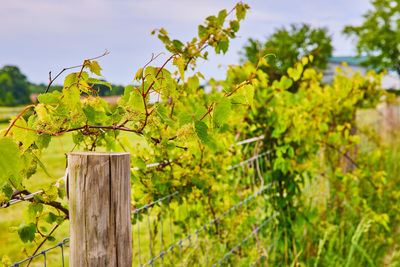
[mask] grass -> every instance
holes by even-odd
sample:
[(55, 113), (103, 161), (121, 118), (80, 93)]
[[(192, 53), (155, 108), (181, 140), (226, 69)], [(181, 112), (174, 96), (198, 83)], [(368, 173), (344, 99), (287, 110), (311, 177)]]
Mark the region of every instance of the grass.
[(18, 106), (16, 107), (0, 107), (0, 123), (7, 123), (10, 119), (11, 118), (16, 116), (26, 107), (24, 106)]

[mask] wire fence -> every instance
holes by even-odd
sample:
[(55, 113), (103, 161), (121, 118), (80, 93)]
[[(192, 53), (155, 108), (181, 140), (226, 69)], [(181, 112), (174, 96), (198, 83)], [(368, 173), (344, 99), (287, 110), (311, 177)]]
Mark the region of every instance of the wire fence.
[[(138, 266), (154, 266), (154, 265), (158, 259), (163, 267), (165, 263), (166, 257), (169, 254), (177, 253), (178, 259), (176, 259), (182, 263), (182, 267), (186, 265), (183, 259), (184, 255), (189, 253), (187, 249), (189, 246), (193, 246), (194, 240), (201, 243), (200, 234), (209, 230), (214, 226), (220, 224), (223, 219), (226, 218), (234, 212), (253, 201), (265, 191), (271, 188), (272, 184), (268, 184), (254, 193), (247, 197), (218, 216), (201, 226), (191, 231), (178, 240), (174, 240), (173, 236), (174, 228), (171, 218), (171, 208), (169, 211), (169, 216), (166, 216), (168, 222), (162, 221), (163, 203), (168, 200), (177, 195), (176, 193), (169, 195), (142, 208), (134, 210), (134, 214), (138, 217), (136, 218), (137, 230), (136, 234), (137, 242), (137, 252)], [(276, 212), (268, 218), (264, 218), (262, 223), (252, 231), (250, 235), (247, 236), (225, 254), (218, 259), (216, 259), (213, 265), (220, 264), (237, 250), (251, 237), (255, 235), (266, 225), (276, 217)], [(159, 204), (161, 216), (157, 216), (161, 219), (156, 222), (159, 226), (160, 232), (158, 236), (160, 241), (157, 254), (155, 253), (154, 238), (152, 230), (150, 208), (155, 206), (155, 204)], [(146, 250), (149, 255), (149, 259), (146, 261), (142, 261), (143, 255), (143, 244), (141, 244), (141, 238), (144, 232), (140, 227), (141, 225), (139, 216), (142, 211), (147, 219), (142, 219), (142, 223), (146, 224), (148, 233), (147, 243), (148, 247)], [(164, 248), (165, 240), (165, 236), (162, 230), (166, 228), (169, 232), (169, 244), (166, 249)], [(204, 257), (205, 258), (204, 265), (207, 266), (210, 260), (210, 256), (206, 250)], [(196, 257), (200, 256), (197, 252)]]
[[(237, 261), (245, 261), (247, 266), (256, 266), (265, 260), (276, 242), (268, 235), (262, 233), (266, 231), (267, 225), (273, 226), (278, 212), (271, 209), (266, 211), (268, 199), (264, 194), (274, 186), (273, 182), (264, 185), (268, 159), (271, 153), (270, 151), (260, 153), (256, 147), (263, 136), (240, 141), (235, 145), (241, 145), (250, 157), (226, 169), (236, 177), (238, 183), (246, 182), (250, 187), (244, 192), (251, 193), (246, 196), (242, 194), (242, 199), (224, 210), (211, 212), (203, 210), (197, 211), (193, 210), (198, 206), (179, 192), (175, 192), (143, 206), (132, 210), (132, 221), (134, 225), (132, 229), (133, 241), (133, 262), (135, 266), (175, 266), (179, 265), (186, 266), (197, 264), (199, 266), (215, 266), (222, 265)], [(63, 267), (66, 261), (65, 248), (69, 247), (68, 242), (70, 238), (66, 238), (56, 245), (12, 265), (18, 266), (43, 256), (44, 266), (47, 260), (46, 254), (51, 250), (61, 249), (61, 262)], [(43, 192), (39, 191), (19, 199), (12, 200), (4, 205), (9, 206), (28, 199)], [(147, 164), (147, 168), (155, 167), (162, 163)], [(202, 225), (195, 226), (198, 221), (205, 221)], [(257, 144), (253, 147), (247, 147), (252, 144)], [(269, 247), (264, 247), (267, 243)]]
[(45, 267), (47, 266), (47, 252), (59, 248), (61, 249), (61, 262), (63, 267), (64, 267), (65, 263), (64, 254), (64, 248), (69, 247), (69, 238), (66, 238), (56, 245), (31, 256), (19, 262), (17, 262), (12, 265), (12, 267), (18, 267), (22, 264), (26, 262), (28, 264), (35, 258), (42, 256), (43, 258), (43, 263)]

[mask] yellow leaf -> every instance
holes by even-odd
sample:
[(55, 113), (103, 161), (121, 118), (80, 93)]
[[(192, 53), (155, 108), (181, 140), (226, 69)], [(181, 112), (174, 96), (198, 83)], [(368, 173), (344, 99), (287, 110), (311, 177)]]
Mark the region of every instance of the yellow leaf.
[(182, 82), (183, 80), (184, 82), (184, 61), (182, 57), (175, 57), (173, 63), (174, 65), (178, 67), (178, 70), (180, 74)]
[(100, 72), (102, 69), (98, 63), (97, 61), (93, 61), (89, 63), (89, 68), (91, 72), (99, 76), (101, 76), (101, 72)]

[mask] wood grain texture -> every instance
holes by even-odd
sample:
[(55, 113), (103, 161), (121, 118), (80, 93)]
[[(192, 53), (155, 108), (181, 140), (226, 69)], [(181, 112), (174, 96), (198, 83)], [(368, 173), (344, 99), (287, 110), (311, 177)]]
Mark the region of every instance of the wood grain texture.
[(91, 266), (132, 266), (131, 212), (130, 161), (130, 153), (80, 152), (75, 152), (68, 155), (69, 182), (70, 242), (70, 266), (74, 267)]

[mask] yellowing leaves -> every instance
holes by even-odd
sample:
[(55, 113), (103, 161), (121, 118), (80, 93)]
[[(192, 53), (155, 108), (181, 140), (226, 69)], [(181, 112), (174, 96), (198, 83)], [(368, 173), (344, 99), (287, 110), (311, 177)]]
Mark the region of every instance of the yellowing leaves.
[(303, 70), (303, 65), (299, 62), (297, 63), (296, 63), (294, 68), (288, 68), (287, 72), (290, 78), (291, 78), (295, 81), (298, 81), (300, 78), (302, 74)]
[(293, 83), (292, 79), (291, 79), (286, 76), (282, 76), (279, 84), (279, 88), (285, 90), (286, 90), (291, 87)]
[(127, 101), (125, 105), (131, 109), (135, 110), (139, 112), (144, 113), (145, 112), (145, 108), (142, 95), (141, 94), (139, 91), (139, 89), (131, 85), (128, 85), (125, 90), (128, 91), (127, 100), (126, 98)]
[(8, 179), (12, 176), (20, 176), (19, 172), (23, 166), (21, 160), (21, 154), (17, 144), (8, 138), (2, 137), (0, 139), (0, 185), (4, 182), (8, 183)]
[(97, 76), (101, 76), (101, 71), (102, 69), (97, 61), (89, 61), (87, 64), (87, 65), (92, 73), (96, 74)]
[(141, 67), (136, 73), (134, 77), (134, 80), (139, 81), (141, 78), (142, 80), (143, 74), (143, 70)]
[(187, 83), (188, 87), (191, 92), (195, 92), (199, 87), (199, 78), (195, 75), (196, 76), (189, 77)]
[(185, 81), (184, 77), (185, 67), (184, 61), (182, 57), (175, 57), (173, 61), (173, 63), (176, 67), (177, 66), (180, 76), (181, 80), (184, 81)]
[(13, 128), (10, 130), (9, 134), (13, 139), (19, 143), (20, 143), (20, 146), (23, 151), (27, 150), (35, 141), (37, 138), (37, 133), (34, 131), (30, 130), (30, 128), (27, 124), (23, 117), (20, 117), (15, 123)]
[(236, 16), (238, 20), (239, 21), (244, 19), (245, 18), (247, 9), (249, 9), (249, 6), (246, 4), (241, 3), (237, 3), (235, 8), (236, 10)]

